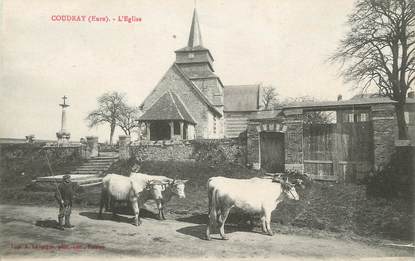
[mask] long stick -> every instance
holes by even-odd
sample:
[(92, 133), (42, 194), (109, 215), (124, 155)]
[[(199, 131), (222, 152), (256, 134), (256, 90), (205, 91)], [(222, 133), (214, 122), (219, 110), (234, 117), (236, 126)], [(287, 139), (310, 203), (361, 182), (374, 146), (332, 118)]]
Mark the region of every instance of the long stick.
[[(53, 169), (52, 171), (51, 165), (48, 158), (46, 151), (45, 150), (45, 155), (49, 169), (52, 175), (53, 176), (54, 176)], [(59, 195), (61, 201), (63, 200), (62, 197), (61, 193), (60, 192), (55, 178), (53, 178), (56, 188), (57, 191)]]

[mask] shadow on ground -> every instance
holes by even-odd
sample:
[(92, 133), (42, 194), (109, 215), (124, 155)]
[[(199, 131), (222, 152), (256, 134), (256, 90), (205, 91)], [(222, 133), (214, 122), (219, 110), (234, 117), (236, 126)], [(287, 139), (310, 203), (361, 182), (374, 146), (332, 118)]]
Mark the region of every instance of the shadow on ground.
[[(181, 228), (175, 231), (180, 233), (201, 239), (206, 240), (206, 225), (208, 220), (207, 214), (198, 214), (192, 216), (181, 218), (176, 219), (177, 221), (190, 223), (197, 224), (196, 226), (190, 226)], [(230, 215), (226, 222), (225, 229), (226, 234), (235, 232), (240, 231), (255, 233), (260, 233), (255, 227), (251, 225), (247, 225), (245, 219), (241, 219), (239, 215)], [(212, 232), (212, 239), (220, 239), (220, 236), (215, 234), (219, 233), (218, 230)]]
[[(134, 222), (134, 217), (132, 211), (126, 210), (122, 210), (116, 213), (118, 214), (115, 216), (114, 217), (112, 213), (102, 213), (101, 218), (99, 215), (98, 211), (96, 212), (80, 212), (79, 215), (84, 216), (90, 219), (97, 220), (110, 220), (115, 222), (126, 223), (130, 223)], [(141, 208), (139, 217), (142, 218), (158, 219), (158, 215), (150, 211)], [(131, 215), (131, 217), (122, 216), (118, 215), (119, 214), (126, 215)]]
[(189, 217), (178, 218), (176, 219), (177, 221), (190, 223), (197, 224), (207, 224), (208, 219), (207, 214), (195, 214), (197, 215), (187, 216)]
[[(206, 225), (204, 224), (205, 225), (200, 225), (184, 227), (177, 230), (176, 229), (177, 232), (182, 234), (187, 235), (198, 238), (204, 240), (206, 240)], [(232, 225), (225, 225), (225, 232), (226, 234), (230, 234), (236, 232), (242, 232), (257, 233), (261, 234), (263, 233), (256, 230), (252, 230), (252, 228), (245, 226), (247, 227)], [(217, 230), (211, 233), (212, 240), (213, 239), (221, 239), (220, 235), (218, 230)]]
[(35, 225), (41, 227), (48, 228), (59, 229), (59, 223), (55, 220), (39, 220), (35, 222)]
[[(253, 229), (254, 227), (259, 225), (259, 224), (255, 218), (253, 224), (249, 224), (250, 218), (249, 220), (249, 216), (236, 213), (231, 213), (228, 217), (226, 221), (227, 226), (229, 224), (235, 225), (244, 229)], [(198, 214), (190, 216), (176, 219), (177, 221), (190, 223), (197, 224), (207, 224), (209, 219), (207, 214)]]

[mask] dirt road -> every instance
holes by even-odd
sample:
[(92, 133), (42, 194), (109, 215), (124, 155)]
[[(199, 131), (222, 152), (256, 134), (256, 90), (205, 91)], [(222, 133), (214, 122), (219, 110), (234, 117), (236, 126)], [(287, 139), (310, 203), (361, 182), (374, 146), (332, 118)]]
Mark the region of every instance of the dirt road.
[(130, 216), (121, 215), (119, 221), (113, 221), (110, 214), (105, 214), (103, 220), (97, 219), (96, 209), (74, 210), (72, 216), (72, 222), (77, 228), (70, 230), (61, 231), (54, 228), (57, 211), (55, 208), (26, 206), (0, 205), (1, 228), (0, 245), (1, 256), (12, 255), (42, 257), (49, 256), (56, 257), (64, 255), (73, 256), (77, 255), (92, 256), (96, 255), (142, 257), (148, 256), (155, 257), (220, 257), (224, 258), (233, 257), (259, 257), (302, 258), (306, 257), (317, 258), (354, 258), (393, 257), (397, 256), (410, 258), (413, 254), (412, 249), (395, 248), (378, 245), (370, 245), (360, 242), (347, 240), (314, 238), (302, 236), (277, 234), (272, 237), (263, 235), (255, 232), (227, 229), (230, 240), (226, 241), (218, 240), (218, 235), (211, 241), (204, 240), (205, 225), (193, 222), (189, 219), (160, 221), (150, 218), (142, 218), (143, 225), (137, 228), (130, 224)]

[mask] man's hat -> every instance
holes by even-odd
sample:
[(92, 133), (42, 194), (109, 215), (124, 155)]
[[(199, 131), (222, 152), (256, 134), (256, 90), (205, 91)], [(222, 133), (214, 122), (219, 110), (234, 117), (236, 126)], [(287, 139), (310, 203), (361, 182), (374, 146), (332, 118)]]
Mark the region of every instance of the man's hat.
[(70, 180), (71, 176), (69, 174), (65, 174), (63, 177), (64, 182), (66, 180)]

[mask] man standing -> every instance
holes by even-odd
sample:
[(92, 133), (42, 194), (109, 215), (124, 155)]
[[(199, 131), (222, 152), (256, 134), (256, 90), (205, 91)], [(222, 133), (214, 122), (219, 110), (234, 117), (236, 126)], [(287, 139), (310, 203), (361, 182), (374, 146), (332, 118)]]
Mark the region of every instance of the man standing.
[[(73, 188), (73, 184), (70, 179), (70, 175), (67, 174), (63, 176), (62, 182), (58, 187), (57, 191), (55, 193), (55, 197), (60, 205), (58, 218), (59, 224), (59, 229), (64, 230), (64, 227), (68, 228), (72, 228), (75, 227), (71, 225), (70, 220), (71, 209), (72, 205), (72, 201), (74, 193)], [(65, 218), (65, 224), (63, 227), (63, 218)]]

